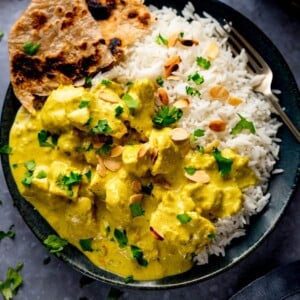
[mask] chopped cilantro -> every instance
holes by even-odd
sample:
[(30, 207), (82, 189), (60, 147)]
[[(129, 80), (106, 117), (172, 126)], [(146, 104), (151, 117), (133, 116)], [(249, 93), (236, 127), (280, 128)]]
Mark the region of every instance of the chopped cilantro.
[(201, 96), (201, 93), (196, 89), (190, 86), (186, 86), (186, 91), (187, 95), (196, 96)]
[(54, 234), (50, 234), (52, 235), (48, 235), (48, 236), (44, 241), (44, 243), (49, 251), (51, 252), (49, 253), (54, 253), (58, 256), (60, 256), (62, 251), (64, 248), (64, 247), (68, 245), (68, 242), (64, 239), (63, 239), (58, 236)]
[(133, 110), (137, 108), (138, 108), (139, 104), (139, 101), (131, 96), (131, 95), (127, 93), (123, 95), (122, 100), (125, 102), (129, 109)]
[(69, 176), (64, 175), (60, 175), (57, 180), (57, 185), (63, 190), (67, 190), (71, 196), (73, 195), (72, 186), (80, 183), (82, 179), (82, 175), (79, 173), (78, 173), (71, 171)]
[(15, 235), (16, 234), (12, 231), (11, 231), (14, 226), (15, 225), (11, 225), (8, 231), (7, 232), (1, 231), (0, 232), (0, 241), (5, 238), (9, 238), (14, 239)]
[(16, 267), (14, 268), (9, 267), (7, 271), (6, 278), (4, 281), (0, 281), (0, 292), (3, 296), (5, 300), (9, 300), (13, 299), (13, 296), (17, 293), (18, 289), (22, 284), (23, 283), (23, 279), (19, 272), (22, 269), (23, 265), (22, 263), (18, 263)]
[(180, 222), (181, 224), (185, 224), (189, 223), (192, 219), (188, 214), (184, 213), (180, 214), (179, 213), (176, 217)]
[(25, 161), (24, 165), (27, 170), (27, 171), (23, 180), (22, 179), (22, 184), (28, 187), (31, 185), (33, 175), (34, 169), (35, 171), (36, 164), (34, 160), (31, 160), (26, 162)]
[(39, 179), (42, 179), (47, 178), (47, 173), (43, 170), (39, 171), (39, 172), (36, 177)]
[(118, 118), (120, 117), (124, 110), (125, 109), (121, 106), (117, 106), (115, 109), (115, 117)]
[(180, 32), (179, 34), (179, 38), (181, 38), (181, 40), (184, 36), (184, 32)]
[(196, 85), (200, 85), (205, 81), (203, 76), (198, 73), (200, 72), (195, 72), (194, 74), (188, 75), (188, 81), (193, 81)]
[(110, 133), (112, 130), (108, 123), (106, 119), (102, 120), (99, 120), (97, 125), (91, 129), (91, 133), (93, 134), (97, 134)]
[(144, 215), (145, 211), (144, 211), (140, 202), (138, 202), (130, 204), (130, 208), (131, 214), (132, 217), (136, 217)]
[(144, 194), (151, 195), (153, 189), (153, 185), (154, 184), (150, 183), (146, 185), (142, 185), (142, 191)]
[(92, 84), (92, 77), (89, 77), (89, 76), (85, 78), (85, 86), (90, 87)]
[(231, 134), (235, 135), (236, 134), (240, 133), (243, 129), (247, 129), (253, 134), (255, 134), (256, 131), (254, 126), (253, 122), (248, 121), (247, 119), (242, 116), (243, 115), (238, 114), (240, 120), (231, 131)]
[(181, 118), (183, 114), (182, 110), (175, 107), (161, 106), (160, 108), (155, 115), (152, 120), (154, 124), (156, 127), (161, 128), (166, 127), (176, 122)]
[(163, 87), (164, 83), (164, 81), (162, 77), (160, 76), (159, 75), (156, 79), (156, 83), (160, 86)]
[(87, 126), (91, 124), (93, 120), (93, 118), (92, 117), (88, 118), (88, 119), (84, 125), (85, 126)]
[(0, 148), (0, 154), (12, 154), (12, 148), (8, 145), (2, 145)]
[(0, 32), (0, 41), (1, 41), (4, 35), (4, 34), (1, 30)]
[(146, 267), (148, 265), (148, 261), (142, 256), (144, 256), (143, 253), (140, 248), (134, 245), (132, 245), (130, 246), (132, 254), (134, 259), (136, 259), (139, 265)]
[(168, 45), (168, 40), (165, 38), (159, 33), (159, 34), (156, 38), (156, 43), (160, 45)]
[(123, 294), (124, 293), (120, 290), (116, 288), (112, 287), (111, 287), (108, 294), (107, 299), (108, 300), (116, 300), (120, 299)]
[(230, 173), (233, 160), (228, 158), (223, 157), (220, 151), (216, 148), (215, 147), (212, 153), (218, 165), (219, 170), (222, 176), (224, 176)]
[(126, 284), (134, 282), (134, 277), (131, 275), (127, 276), (124, 280), (124, 281)]
[(75, 151), (80, 153), (85, 152), (92, 150), (94, 146), (93, 145), (91, 142), (88, 146), (81, 146), (75, 147)]
[(84, 174), (88, 180), (91, 180), (92, 173), (90, 169), (89, 171), (88, 171)]
[(12, 166), (13, 168), (17, 168), (18, 167), (18, 163), (14, 163)]
[(92, 246), (92, 244), (93, 238), (89, 238), (87, 239), (80, 239), (79, 242), (81, 247), (83, 251), (87, 251), (91, 252), (93, 251)]
[(80, 108), (84, 108), (88, 106), (89, 106), (90, 102), (91, 101), (83, 100), (79, 103), (79, 108), (82, 109)]
[(217, 236), (216, 235), (215, 233), (211, 233), (207, 235), (208, 238), (213, 239)]
[(208, 70), (209, 69), (211, 65), (210, 61), (206, 59), (203, 57), (197, 57), (196, 59), (197, 65), (204, 69)]
[(118, 243), (120, 248), (125, 248), (123, 247), (127, 246), (128, 240), (126, 233), (126, 231), (124, 230), (122, 231), (118, 229), (115, 229), (114, 232), (114, 236), (116, 239)]
[(112, 85), (112, 81), (105, 79), (104, 78), (101, 82), (101, 84), (108, 86)]
[[(58, 135), (51, 135), (50, 131), (42, 130), (38, 132), (38, 140), (40, 147), (51, 147), (53, 148), (56, 144), (57, 146)], [(51, 137), (51, 142), (49, 142), (49, 138)]]
[(187, 174), (192, 175), (196, 172), (196, 168), (190, 167), (184, 167), (184, 169)]
[(108, 226), (105, 228), (106, 236), (108, 236), (110, 234), (111, 230), (110, 226)]
[(196, 131), (195, 129), (191, 137), (191, 141), (193, 142), (197, 140), (197, 138), (202, 137), (205, 135), (205, 130), (200, 129), (196, 129)]
[(203, 154), (205, 153), (205, 148), (203, 146), (197, 145), (196, 148), (198, 151), (199, 152)]
[(27, 42), (25, 42), (23, 46), (23, 51), (27, 54), (31, 56), (35, 55), (39, 49), (41, 45), (41, 43), (35, 43), (35, 44), (29, 41)]

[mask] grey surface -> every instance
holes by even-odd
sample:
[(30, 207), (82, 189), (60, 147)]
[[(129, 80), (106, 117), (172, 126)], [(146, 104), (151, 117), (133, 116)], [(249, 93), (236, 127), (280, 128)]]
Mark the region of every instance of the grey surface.
[[(0, 175), (0, 199), (3, 203), (0, 207), (0, 230), (6, 231), (13, 223), (16, 234), (15, 240), (5, 239), (0, 242), (0, 281), (5, 278), (6, 271), (9, 266), (14, 266), (19, 262), (23, 262), (24, 266), (21, 272), (25, 282), (14, 299), (30, 300), (41, 299), (48, 300), (57, 299), (70, 300), (86, 297), (90, 299), (106, 299), (110, 286), (98, 282), (94, 282), (81, 287), (81, 282), (82, 275), (53, 256), (48, 266), (43, 264), (44, 259), (48, 257), (48, 253), (24, 223), (18, 212), (13, 206), (1, 170)], [(221, 299), (227, 299), (245, 285), (275, 267), (295, 260), (300, 259), (300, 236), (299, 232), (300, 224), (300, 188), (296, 194), (276, 228), (260, 247), (240, 263), (228, 271), (210, 280), (184, 288), (164, 291), (143, 291), (123, 290), (123, 299), (141, 299), (145, 300), (160, 299), (207, 299), (212, 300)], [(289, 14), (274, 1), (270, 0), (250, 0), (246, 1), (234, 0), (223, 0), (228, 4), (252, 20), (256, 25), (262, 29), (278, 48), (285, 58), (293, 73), (299, 86), (300, 82), (300, 47), (299, 36), (300, 26), (299, 19)], [(9, 80), (7, 46), (7, 40), (9, 28), (28, 4), (30, 0), (0, 0), (0, 28), (5, 34), (0, 43), (0, 102), (1, 108)]]

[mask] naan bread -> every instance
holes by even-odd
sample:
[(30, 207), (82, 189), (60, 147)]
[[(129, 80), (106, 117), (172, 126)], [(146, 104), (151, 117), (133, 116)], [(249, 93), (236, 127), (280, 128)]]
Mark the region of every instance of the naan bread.
[[(37, 107), (41, 105), (42, 101), (50, 92), (61, 84), (72, 84), (77, 80), (91, 75), (112, 64), (115, 60), (107, 46), (103, 44), (103, 36), (97, 22), (92, 16), (89, 11), (85, 0), (57, 0), (53, 1), (45, 0), (32, 0), (30, 5), (14, 25), (11, 30), (9, 38), (9, 52), (10, 58), (11, 80), (16, 97), (17, 97), (27, 110), (33, 113)], [(25, 42), (30, 42), (34, 44), (40, 43), (40, 47), (35, 55), (29, 55), (25, 53), (23, 48)]]
[(138, 38), (147, 33), (148, 30), (153, 20), (148, 8), (144, 5), (142, 0), (87, 0), (88, 6), (94, 18), (97, 20), (106, 44), (117, 59), (121, 58), (124, 54), (124, 51), (127, 46), (131, 44)]

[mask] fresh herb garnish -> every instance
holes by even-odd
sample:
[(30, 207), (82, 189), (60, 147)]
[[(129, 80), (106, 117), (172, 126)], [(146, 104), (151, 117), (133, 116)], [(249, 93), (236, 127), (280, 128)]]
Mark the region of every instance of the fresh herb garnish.
[(196, 138), (203, 137), (205, 134), (205, 130), (200, 129), (196, 129), (196, 131), (195, 129), (191, 137), (191, 141), (194, 142), (198, 139)]
[(4, 35), (4, 34), (1, 30), (0, 32), (0, 41), (1, 41)]
[(80, 183), (82, 179), (82, 175), (79, 173), (78, 173), (71, 171), (69, 176), (64, 175), (60, 175), (57, 180), (57, 184), (62, 190), (66, 190), (68, 191), (70, 196), (74, 196), (73, 195), (72, 187), (75, 185)]
[(207, 235), (208, 238), (213, 239), (217, 236), (216, 235), (215, 233), (211, 233)]
[(196, 144), (196, 148), (198, 151), (199, 152), (203, 154), (205, 153), (205, 148), (203, 146), (197, 145)]
[(91, 142), (88, 146), (81, 146), (75, 147), (75, 151), (80, 153), (85, 152), (92, 150), (94, 146), (93, 145)]
[(189, 223), (192, 219), (188, 214), (184, 213), (180, 214), (179, 213), (176, 217), (180, 222), (181, 224), (185, 224)]
[(92, 117), (88, 118), (88, 119), (84, 125), (85, 126), (87, 126), (91, 124), (93, 120), (93, 118)]
[(12, 154), (12, 148), (10, 146), (6, 144), (7, 145), (2, 145), (0, 148), (0, 154)]
[(123, 95), (122, 99), (126, 104), (130, 110), (134, 110), (134, 109), (138, 108), (139, 104), (139, 101), (138, 100), (133, 98), (130, 94), (127, 93)]
[(196, 171), (198, 169), (191, 167), (184, 167), (185, 172), (190, 175), (193, 175)]
[(48, 235), (48, 236), (44, 241), (44, 243), (49, 251), (51, 252), (49, 253), (54, 253), (58, 256), (60, 256), (64, 248), (65, 247), (69, 244), (68, 243), (65, 239), (63, 239), (58, 236), (54, 234), (50, 234), (52, 235)]
[(248, 121), (248, 120), (241, 115), (240, 114), (236, 114), (239, 116), (240, 120), (231, 131), (231, 134), (235, 135), (236, 134), (240, 133), (243, 129), (247, 129), (253, 134), (257, 133), (256, 132), (253, 122)]
[(219, 170), (221, 174), (221, 176), (224, 176), (230, 173), (233, 160), (228, 158), (223, 157), (220, 151), (216, 148), (215, 147), (212, 153), (218, 165)]
[(97, 134), (110, 133), (112, 130), (108, 123), (106, 119), (102, 119), (104, 120), (99, 120), (97, 125), (91, 129), (91, 133), (93, 134)]
[(154, 184), (150, 183), (146, 185), (142, 185), (142, 193), (149, 195), (151, 195), (153, 189), (153, 185)]
[(104, 84), (102, 85), (108, 86), (112, 85), (112, 81), (105, 79), (104, 78), (101, 82), (101, 84)]
[(89, 106), (90, 102), (91, 101), (83, 100), (79, 103), (79, 106), (77, 106), (81, 109), (86, 107)]
[(79, 242), (81, 247), (83, 251), (87, 251), (91, 252), (93, 251), (92, 246), (92, 244), (93, 238), (89, 238), (87, 239), (80, 239)]
[(165, 38), (159, 33), (159, 34), (156, 38), (156, 43), (160, 45), (168, 45), (168, 40)]
[(126, 233), (126, 231), (124, 230), (122, 231), (118, 229), (115, 229), (114, 232), (114, 236), (116, 239), (118, 243), (120, 248), (125, 248), (123, 247), (127, 246), (128, 240)]
[(85, 84), (83, 84), (87, 87), (93, 86), (92, 85), (92, 77), (89, 77), (89, 76), (85, 78)]
[(22, 263), (18, 263), (16, 267), (17, 268), (13, 268), (9, 267), (7, 271), (6, 278), (4, 281), (0, 281), (0, 292), (3, 296), (5, 300), (9, 300), (13, 299), (13, 297), (17, 292), (18, 288), (20, 287), (23, 282), (23, 279), (19, 272), (22, 269), (23, 265)]
[(126, 284), (134, 282), (134, 277), (131, 275), (127, 276), (124, 280), (124, 281)]
[(42, 179), (47, 178), (47, 174), (44, 170), (40, 170), (36, 176), (38, 179)]
[(11, 225), (8, 231), (7, 232), (1, 231), (0, 232), (0, 241), (5, 238), (9, 238), (14, 239), (15, 235), (16, 234), (12, 231), (11, 231), (14, 226), (15, 225)]
[(120, 117), (124, 110), (125, 109), (121, 106), (117, 106), (115, 109), (115, 117), (118, 118)]
[(176, 122), (181, 118), (183, 114), (182, 110), (175, 107), (161, 106), (160, 108), (155, 115), (152, 120), (154, 124), (156, 127), (161, 128), (166, 127)]
[(162, 77), (160, 76), (159, 75), (156, 79), (156, 83), (160, 86), (163, 87), (164, 83), (164, 81)]
[(210, 68), (211, 64), (209, 60), (208, 60), (203, 57), (197, 57), (196, 59), (197, 65), (206, 70), (208, 70)]
[(136, 217), (144, 215), (145, 211), (144, 211), (140, 202), (135, 202), (137, 203), (133, 203), (128, 207), (130, 207), (131, 215), (132, 217)]
[(88, 171), (84, 174), (88, 180), (91, 180), (92, 173), (90, 169), (89, 171)]
[(188, 81), (193, 81), (196, 85), (200, 85), (205, 81), (203, 76), (198, 73), (200, 72), (195, 72), (194, 74), (188, 75)]
[(130, 246), (132, 254), (134, 259), (136, 259), (139, 265), (146, 267), (148, 265), (148, 261), (143, 257), (143, 253), (140, 248), (134, 245), (132, 245)]
[(196, 89), (190, 86), (186, 86), (186, 91), (187, 95), (196, 96), (201, 96), (200, 90), (199, 92), (197, 89)]
[(23, 51), (27, 54), (31, 56), (35, 55), (39, 49), (41, 45), (41, 43), (35, 43), (35, 44), (29, 41), (27, 42), (25, 42), (23, 46)]
[(34, 160), (32, 160), (25, 162), (24, 165), (27, 170), (27, 171), (23, 180), (22, 179), (22, 184), (28, 187), (30, 186), (32, 181), (33, 175), (34, 169), (35, 171), (36, 164)]
[(179, 34), (179, 38), (182, 39), (184, 36), (184, 32), (180, 32)]
[[(38, 140), (40, 147), (49, 147), (53, 148), (57, 143), (58, 136), (56, 135), (51, 135), (50, 131), (42, 130), (38, 132)], [(50, 143), (49, 138), (51, 138), (51, 142)]]

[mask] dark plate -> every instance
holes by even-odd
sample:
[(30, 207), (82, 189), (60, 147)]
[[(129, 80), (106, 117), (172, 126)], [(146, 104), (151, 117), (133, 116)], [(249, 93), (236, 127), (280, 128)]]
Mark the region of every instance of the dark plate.
[[(293, 194), (298, 176), (297, 171), (299, 166), (300, 146), (291, 135), (284, 125), (279, 131), (279, 136), (282, 140), (280, 159), (276, 167), (286, 169), (283, 174), (272, 177), (270, 181), (269, 191), (272, 195), (269, 205), (258, 215), (251, 219), (251, 224), (247, 229), (246, 236), (237, 239), (227, 248), (225, 257), (211, 257), (209, 264), (202, 266), (196, 266), (189, 271), (183, 274), (153, 281), (143, 281), (126, 284), (127, 287), (151, 289), (162, 289), (183, 286), (210, 278), (223, 271), (227, 270), (254, 250), (271, 231), (277, 223)], [(263, 56), (275, 72), (273, 87), (282, 91), (280, 98), (281, 105), (286, 107), (286, 112), (300, 129), (300, 94), (292, 74), (283, 58), (269, 39), (249, 20), (225, 4), (214, 0), (199, 1), (193, 0), (197, 11), (200, 15), (204, 10), (221, 22), (225, 19), (232, 21), (235, 26)], [(15, 204), (25, 221), (37, 237), (42, 241), (53, 231), (46, 221), (34, 210), (32, 206), (21, 197), (14, 182), (10, 169), (7, 155), (2, 155), (2, 163), (7, 184)], [(101, 281), (117, 285), (124, 285), (123, 278), (95, 267), (88, 259), (72, 246), (67, 246), (61, 258), (86, 275)], [(8, 143), (9, 132), (19, 105), (10, 86), (5, 97), (1, 122), (1, 139), (2, 143)], [(184, 5), (184, 1), (164, 0), (163, 5), (171, 6), (181, 11)], [(157, 0), (145, 1), (161, 8), (162, 1)]]

